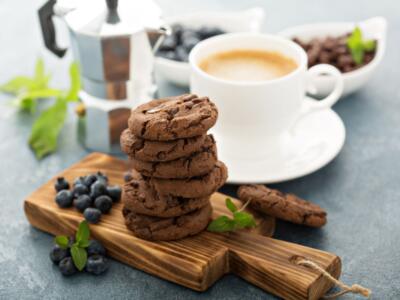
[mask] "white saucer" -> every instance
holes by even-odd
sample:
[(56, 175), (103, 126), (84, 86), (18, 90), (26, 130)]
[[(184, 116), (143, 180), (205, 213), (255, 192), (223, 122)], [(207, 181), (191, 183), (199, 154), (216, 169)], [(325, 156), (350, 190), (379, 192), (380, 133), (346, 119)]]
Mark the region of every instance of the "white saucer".
[[(254, 157), (251, 152), (241, 157), (246, 157), (246, 159), (236, 159), (230, 158), (222, 153), (218, 157), (227, 165), (229, 174), (228, 183), (240, 184), (247, 183), (275, 183), (290, 180), (304, 176), (316, 171), (330, 162), (340, 151), (343, 146), (345, 139), (345, 128), (341, 119), (332, 109), (320, 110), (306, 116), (297, 123), (290, 136), (285, 139), (284, 145), (281, 145), (280, 150), (273, 155), (267, 154), (263, 157)], [(217, 138), (218, 144), (222, 144), (221, 136)]]

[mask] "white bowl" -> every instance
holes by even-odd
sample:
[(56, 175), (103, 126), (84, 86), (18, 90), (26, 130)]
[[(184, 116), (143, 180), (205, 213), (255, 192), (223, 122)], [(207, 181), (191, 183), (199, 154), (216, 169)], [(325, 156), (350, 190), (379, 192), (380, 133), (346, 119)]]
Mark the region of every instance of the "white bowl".
[[(262, 26), (265, 16), (264, 9), (257, 7), (238, 12), (200, 12), (171, 17), (166, 19), (166, 23), (170, 25), (177, 24), (181, 24), (185, 26), (197, 29), (203, 26), (215, 26), (227, 32), (259, 32)], [(160, 57), (156, 57), (155, 62), (155, 69), (157, 73), (170, 82), (180, 86), (189, 86), (190, 70), (188, 62), (180, 62)]]
[[(279, 34), (290, 39), (296, 37), (306, 42), (316, 37), (339, 36), (352, 31), (356, 25), (361, 28), (364, 39), (377, 39), (377, 50), (374, 58), (371, 62), (364, 66), (351, 72), (343, 73), (344, 83), (344, 89), (342, 97), (356, 91), (366, 84), (381, 61), (385, 52), (386, 44), (386, 40), (387, 22), (385, 18), (381, 17), (374, 17), (361, 22), (344, 22), (322, 23), (318, 23), (292, 27), (280, 32)], [(317, 91), (317, 95), (322, 96), (329, 94), (333, 88), (334, 82), (333, 78), (326, 76), (320, 76), (317, 80), (315, 88)]]

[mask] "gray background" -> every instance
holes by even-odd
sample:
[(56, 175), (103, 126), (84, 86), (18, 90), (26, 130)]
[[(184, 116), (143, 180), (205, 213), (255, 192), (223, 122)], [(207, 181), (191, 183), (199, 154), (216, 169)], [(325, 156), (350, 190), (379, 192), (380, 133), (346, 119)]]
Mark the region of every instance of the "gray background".
[[(399, 32), (400, 27), (399, 8), (397, 1), (345, 1), (291, 1), (287, 0), (275, 1), (204, 0), (200, 1), (176, 0), (161, 0), (160, 4), (167, 15), (203, 10), (240, 10), (256, 5), (265, 7), (267, 15), (265, 31), (275, 32), (290, 26), (310, 22), (344, 20), (359, 20), (378, 15), (386, 17), (389, 22), (388, 46), (384, 61), (373, 78), (366, 87), (357, 93), (341, 100), (334, 108), (343, 120), (347, 130), (347, 138), (344, 148), (337, 158), (325, 168), (309, 176), (274, 186), (280, 189), (298, 194), (317, 203), (326, 208), (329, 214), (329, 224), (320, 231), (278, 222), (276, 238), (326, 250), (338, 254), (343, 260), (343, 280), (348, 283), (360, 283), (371, 288), (375, 299), (394, 299), (400, 297), (400, 220), (400, 158), (400, 84)], [(58, 152), (38, 162), (26, 145), (33, 117), (17, 113), (8, 103), (6, 95), (0, 96), (0, 299), (112, 298), (131, 299), (193, 299), (201, 298), (224, 299), (273, 299), (270, 295), (234, 276), (226, 276), (204, 293), (197, 293), (113, 261), (107, 276), (94, 277), (84, 274), (69, 278), (63, 278), (56, 268), (49, 262), (48, 253), (52, 243), (52, 237), (34, 229), (28, 224), (22, 209), (24, 197), (33, 191), (55, 174), (89, 153), (77, 143), (75, 117), (72, 113), (60, 137)], [(0, 0), (0, 83), (15, 75), (32, 73), (36, 57), (42, 56), (53, 75), (53, 84), (62, 87), (67, 86), (67, 68), (71, 59), (71, 54), (60, 60), (48, 53), (42, 45), (36, 14), (36, 10), (43, 1)], [(179, 94), (184, 91), (160, 81), (161, 95)], [(237, 186), (225, 186), (223, 191), (234, 195)]]

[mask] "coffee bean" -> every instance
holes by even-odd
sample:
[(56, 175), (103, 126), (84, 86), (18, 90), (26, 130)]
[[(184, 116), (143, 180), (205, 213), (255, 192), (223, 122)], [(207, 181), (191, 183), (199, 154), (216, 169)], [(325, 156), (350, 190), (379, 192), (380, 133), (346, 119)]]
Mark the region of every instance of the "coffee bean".
[(331, 64), (339, 69), (343, 73), (352, 71), (365, 65), (372, 61), (375, 55), (375, 51), (365, 53), (363, 61), (361, 65), (356, 65), (348, 48), (347, 47), (347, 40), (350, 34), (350, 33), (335, 37), (330, 36), (323, 38), (312, 38), (309, 42), (305, 42), (297, 38), (293, 38), (293, 41), (297, 43), (306, 51), (308, 58), (308, 67), (311, 67), (319, 63)]

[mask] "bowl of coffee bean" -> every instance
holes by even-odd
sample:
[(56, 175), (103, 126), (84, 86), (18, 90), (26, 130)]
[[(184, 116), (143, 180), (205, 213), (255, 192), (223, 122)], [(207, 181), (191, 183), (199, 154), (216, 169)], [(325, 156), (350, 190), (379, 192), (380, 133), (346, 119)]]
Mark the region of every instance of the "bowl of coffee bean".
[(188, 60), (189, 53), (198, 42), (211, 37), (229, 32), (260, 32), (264, 18), (264, 9), (257, 7), (243, 11), (237, 12), (199, 12), (172, 17), (166, 19), (167, 24), (171, 27), (171, 34), (164, 39), (156, 53), (155, 68), (157, 75), (161, 75), (166, 80), (179, 86), (189, 86), (190, 70)]
[[(329, 64), (334, 66), (341, 71), (344, 81), (344, 90), (343, 95), (347, 95), (358, 90), (365, 85), (375, 71), (382, 59), (385, 51), (386, 41), (386, 33), (387, 21), (382, 17), (376, 17), (357, 23), (347, 22), (325, 23), (310, 24), (287, 29), (279, 33), (279, 34), (292, 40), (301, 46), (307, 52), (309, 67), (319, 64)], [(331, 77), (321, 74), (316, 82), (315, 91), (315, 96), (324, 96), (330, 93), (333, 87), (334, 83)]]

